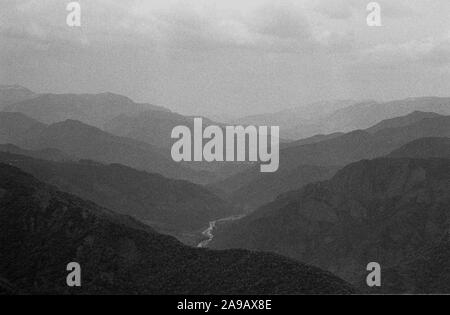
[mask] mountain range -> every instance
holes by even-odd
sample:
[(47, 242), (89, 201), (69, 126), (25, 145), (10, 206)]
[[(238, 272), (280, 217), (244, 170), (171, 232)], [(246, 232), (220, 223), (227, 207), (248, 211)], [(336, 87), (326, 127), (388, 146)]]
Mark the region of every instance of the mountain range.
[[(396, 293), (450, 293), (450, 283), (439, 286), (440, 291), (432, 291), (438, 287), (434, 284), (440, 276), (450, 277), (450, 269), (432, 269), (417, 261), (420, 254), (437, 246), (448, 236), (450, 217), (448, 210), (450, 206), (450, 159), (379, 158), (371, 161), (365, 160), (351, 164), (340, 171), (330, 180), (311, 184), (298, 191), (289, 192), (280, 196), (274, 201), (261, 207), (246, 218), (232, 222), (218, 230), (210, 246), (217, 249), (240, 248), (278, 253), (330, 271), (361, 288), (365, 287), (366, 266), (370, 262), (379, 262), (384, 270), (395, 270), (402, 278), (383, 278), (383, 292)], [(412, 284), (418, 273), (423, 281), (420, 288)], [(405, 273), (410, 263), (417, 268), (417, 273)]]
[(426, 97), (411, 98), (386, 102), (366, 101), (361, 102), (355, 101), (320, 102), (288, 110), (284, 110), (280, 112), (248, 117), (237, 120), (238, 123), (249, 123), (257, 125), (275, 125), (280, 126), (281, 130), (280, 136), (287, 139), (296, 140), (310, 137), (322, 134), (330, 134), (338, 132), (349, 132), (355, 130), (368, 128), (384, 120), (407, 115), (415, 111), (427, 112), (431, 112), (443, 115), (450, 115), (450, 98)]
[(82, 122), (99, 128), (103, 128), (104, 124), (122, 114), (128, 114), (137, 113), (150, 110), (157, 111), (169, 112), (168, 109), (150, 104), (136, 103), (124, 96), (112, 93), (102, 93), (100, 94), (41, 94), (29, 99), (13, 103), (4, 107), (4, 111), (11, 112), (19, 112), (29, 117), (44, 123), (49, 124), (55, 123), (67, 120), (77, 120)]
[(58, 162), (36, 159), (25, 156), (3, 152), (0, 146), (0, 162), (15, 166), (44, 182), (51, 184), (61, 190), (91, 201), (122, 214), (130, 215), (160, 230), (182, 238), (184, 233), (191, 233), (207, 226), (210, 221), (230, 216), (237, 213), (237, 209), (230, 204), (220, 199), (201, 186), (185, 181), (169, 179), (159, 175), (136, 170), (119, 164), (107, 165), (92, 161), (68, 162)]
[[(364, 159), (371, 159), (384, 156), (410, 142), (425, 137), (450, 137), (450, 116), (442, 116), (432, 113), (413, 112), (409, 115), (381, 122), (365, 130), (357, 130), (346, 134), (333, 136), (322, 141), (305, 144), (295, 145), (295, 141), (280, 151), (280, 169), (274, 174), (261, 174), (257, 166), (232, 176), (211, 185), (211, 189), (217, 192), (222, 191), (222, 196), (230, 196), (231, 200), (236, 199), (237, 202), (244, 202), (243, 206), (253, 208), (274, 199), (279, 193), (294, 189), (300, 189), (304, 184), (329, 178), (334, 175), (333, 171), (348, 164)], [(309, 168), (309, 174), (319, 174), (315, 177), (307, 176), (297, 177), (299, 168), (304, 171)], [(252, 192), (248, 197), (242, 196), (244, 191)], [(322, 172), (314, 172), (318, 167), (322, 168)]]
[[(194, 117), (184, 116), (162, 107), (135, 102), (127, 97), (111, 93), (91, 94), (39, 94), (17, 85), (0, 87), (0, 294), (30, 293), (51, 294), (231, 294), (368, 293), (450, 293), (449, 244), (450, 215), (450, 98), (427, 97), (385, 102), (348, 100), (320, 102), (274, 113), (241, 118), (226, 123), (238, 125), (277, 125), (281, 126), (280, 167), (276, 173), (261, 173), (258, 163), (175, 163), (170, 155), (172, 127), (183, 125), (192, 128)], [(83, 273), (83, 288), (71, 288), (65, 285), (66, 265), (72, 261), (80, 262)], [(382, 287), (368, 289), (366, 283), (368, 262), (379, 262), (382, 268)], [(226, 126), (203, 117), (205, 125)], [(201, 242), (210, 249), (194, 248)]]
[(205, 172), (198, 172), (175, 163), (170, 156), (161, 154), (160, 149), (149, 144), (131, 139), (113, 135), (94, 127), (75, 120), (69, 120), (49, 125), (44, 124), (19, 113), (0, 112), (0, 143), (9, 143), (28, 150), (42, 150), (51, 148), (62, 151), (75, 159), (89, 159), (109, 164), (116, 163), (126, 165), (141, 170), (158, 173), (171, 178), (182, 179), (187, 179), (194, 182), (206, 182), (213, 176)]
[[(159, 234), (147, 226), (127, 216), (120, 215), (74, 196), (60, 191), (9, 165), (0, 164), (0, 271), (2, 283), (10, 283), (22, 294), (309, 294), (316, 293), (329, 294), (334, 293), (343, 294), (355, 292), (350, 285), (327, 272), (273, 254), (255, 253), (243, 250), (215, 251), (191, 248), (183, 245), (171, 237)], [(69, 288), (66, 284), (66, 265), (71, 262), (78, 262), (81, 267), (82, 287)], [(10, 292), (6, 285), (1, 285), (2, 291)]]
[[(171, 137), (172, 129), (177, 126), (187, 126), (193, 128), (194, 117), (185, 116), (172, 112), (166, 108), (149, 104), (137, 103), (127, 97), (112, 93), (88, 94), (37, 94), (17, 85), (14, 89), (3, 86), (10, 93), (3, 95), (0, 88), (0, 103), (4, 103), (0, 110), (10, 113), (21, 113), (28, 117), (45, 124), (53, 124), (68, 121), (78, 121), (84, 124), (98, 128), (110, 134), (125, 138), (133, 139), (150, 145), (159, 151), (160, 155), (170, 156), (170, 149), (175, 141)], [(207, 177), (220, 179), (243, 170), (248, 167), (246, 163), (239, 163), (233, 164), (216, 162), (212, 163), (201, 162), (189, 163), (182, 163), (183, 167), (204, 174), (195, 179), (188, 177), (192, 180), (201, 182)], [(205, 125), (222, 125), (205, 118), (203, 118)], [(5, 100), (1, 101), (4, 95)], [(28, 95), (27, 90), (32, 97)]]

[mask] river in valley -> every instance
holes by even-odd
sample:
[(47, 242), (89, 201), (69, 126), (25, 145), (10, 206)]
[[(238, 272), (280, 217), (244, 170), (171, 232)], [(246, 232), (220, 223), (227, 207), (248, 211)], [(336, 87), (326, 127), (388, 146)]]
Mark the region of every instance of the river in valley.
[(213, 221), (210, 222), (209, 226), (206, 230), (202, 232), (202, 235), (206, 237), (206, 239), (199, 243), (197, 247), (202, 248), (207, 248), (210, 242), (213, 240), (214, 236), (214, 230), (217, 228), (218, 224), (223, 224), (230, 221), (234, 221), (242, 218), (246, 215), (235, 215), (233, 216)]

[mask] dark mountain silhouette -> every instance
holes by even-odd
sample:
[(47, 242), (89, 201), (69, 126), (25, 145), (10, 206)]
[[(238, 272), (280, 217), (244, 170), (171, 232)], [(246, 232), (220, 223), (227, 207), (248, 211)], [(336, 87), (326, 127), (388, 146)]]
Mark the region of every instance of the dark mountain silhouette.
[(16, 290), (9, 282), (4, 279), (0, 278), (0, 295), (10, 295), (17, 294)]
[[(211, 244), (212, 248), (241, 248), (274, 252), (326, 269), (361, 287), (365, 286), (366, 265), (370, 262), (379, 262), (384, 269), (399, 268), (403, 276), (404, 267), (403, 263), (428, 248), (437, 245), (448, 233), (450, 198), (450, 159), (433, 159), (423, 160), (382, 158), (370, 161), (366, 160), (349, 165), (335, 175), (331, 180), (308, 185), (301, 190), (286, 193), (273, 202), (262, 207), (247, 217), (224, 226), (216, 234)], [(422, 287), (423, 292), (429, 292), (435, 285), (436, 277), (443, 272), (449, 277), (449, 269), (441, 270), (428, 269), (427, 265), (422, 265), (421, 274), (427, 274), (427, 282)], [(445, 290), (437, 293), (450, 293), (450, 285), (448, 281)], [(394, 284), (384, 278), (383, 284), (389, 287)], [(411, 288), (407, 287), (393, 293), (407, 292)], [(402, 282), (407, 286), (414, 278), (409, 278)]]
[(198, 230), (208, 225), (210, 221), (219, 219), (236, 214), (237, 209), (214, 195), (201, 186), (185, 181), (167, 179), (160, 175), (139, 171), (120, 165), (104, 165), (93, 161), (70, 162), (51, 162), (14, 154), (0, 152), (0, 162), (15, 166), (32, 175), (42, 181), (56, 186), (60, 190), (74, 194), (84, 199), (89, 200), (119, 213), (130, 215), (144, 222), (165, 228), (170, 231), (178, 232)]
[[(372, 133), (365, 130), (357, 130), (331, 139), (316, 143), (285, 148), (280, 151), (280, 168), (278, 172), (270, 175), (261, 173), (258, 166), (228, 178), (212, 185), (214, 191), (222, 191), (228, 195), (232, 195), (248, 185), (257, 191), (260, 184), (266, 180), (270, 181), (274, 184), (264, 184), (273, 188), (278, 192), (284, 191), (277, 183), (303, 165), (329, 167), (343, 166), (364, 159), (371, 159), (384, 156), (414, 140), (426, 137), (450, 137), (450, 116), (439, 116), (435, 118), (427, 118), (417, 121), (410, 118), (399, 118), (401, 127), (382, 129), (378, 126), (379, 131)], [(266, 199), (275, 196), (266, 191), (266, 195), (260, 195), (253, 200), (247, 200), (250, 205), (260, 197)], [(391, 121), (381, 125), (395, 126), (396, 124)], [(403, 125), (406, 120), (415, 121), (409, 125)]]
[(31, 150), (24, 150), (17, 146), (10, 144), (0, 144), (0, 152), (4, 152), (18, 155), (22, 155), (39, 159), (51, 161), (75, 161), (76, 159), (59, 150), (55, 149), (45, 149), (33, 151)]
[(394, 151), (388, 156), (390, 157), (399, 158), (403, 157), (418, 158), (450, 158), (450, 138), (422, 138), (409, 143)]
[(26, 88), (18, 85), (0, 85), (0, 111), (7, 106), (15, 103), (23, 101), (28, 100), (37, 96), (37, 94)]
[(450, 271), (449, 267), (450, 255), (450, 242), (448, 237), (435, 245), (422, 251), (419, 255), (415, 255), (406, 260), (399, 266), (393, 267), (388, 269), (383, 272), (383, 277), (387, 285), (380, 288), (380, 293), (388, 292), (406, 292), (410, 294), (432, 294), (438, 292), (449, 292)]
[[(95, 160), (109, 164), (118, 163), (138, 169), (161, 174), (167, 177), (181, 179), (186, 179), (196, 182), (204, 182), (210, 179), (208, 174), (200, 173), (175, 163), (169, 155), (161, 155), (160, 149), (151, 145), (131, 139), (112, 135), (97, 128), (82, 123), (78, 121), (70, 120), (50, 125), (44, 125), (17, 113), (0, 113), (0, 122), (7, 121), (5, 125), (0, 125), (0, 134), (3, 143), (10, 143), (29, 150), (40, 150), (49, 148), (56, 149), (78, 158)], [(20, 118), (12, 120), (16, 116)]]
[(5, 107), (4, 110), (10, 112), (19, 112), (44, 123), (50, 124), (68, 120), (78, 120), (85, 123), (103, 129), (103, 125), (110, 120), (122, 114), (128, 113), (129, 114), (136, 113), (148, 110), (163, 111), (168, 111), (167, 109), (153, 105), (136, 103), (124, 96), (111, 93), (104, 93), (100, 94), (42, 94), (36, 97), (21, 102), (15, 103)]
[[(58, 294), (281, 294), (321, 293), (352, 293), (352, 287), (328, 273), (276, 255), (237, 250), (219, 252), (192, 248), (183, 245), (171, 237), (161, 235), (130, 217), (116, 214), (108, 210), (42, 183), (18, 169), (1, 163), (0, 169), (0, 277), (9, 281), (23, 293)], [(78, 262), (82, 269), (82, 288), (70, 288), (66, 286), (66, 265), (70, 262)]]

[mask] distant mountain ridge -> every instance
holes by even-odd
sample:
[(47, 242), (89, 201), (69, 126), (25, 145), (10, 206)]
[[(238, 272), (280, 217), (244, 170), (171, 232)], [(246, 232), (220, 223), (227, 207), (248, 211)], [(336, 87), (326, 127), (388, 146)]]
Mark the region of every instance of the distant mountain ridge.
[[(442, 116), (434, 114), (417, 112), (412, 114), (380, 123), (367, 130), (358, 130), (342, 135), (335, 135), (325, 140), (296, 146), (294, 142), (290, 145), (280, 150), (280, 168), (276, 174), (261, 174), (256, 166), (211, 185), (215, 192), (223, 191), (227, 196), (243, 196), (241, 192), (246, 191), (252, 191), (256, 194), (250, 194), (243, 206), (259, 206), (275, 198), (279, 193), (286, 192), (285, 188), (289, 187), (298, 189), (309, 182), (301, 181), (300, 176), (289, 185), (285, 185), (284, 178), (294, 178), (298, 169), (306, 166), (327, 168), (332, 170), (363, 159), (371, 159), (384, 156), (410, 142), (425, 137), (450, 137), (450, 116)], [(329, 172), (328, 177), (319, 177), (311, 182), (330, 178), (335, 173)], [(272, 188), (269, 190), (260, 190), (262, 186)], [(236, 197), (238, 201), (241, 202), (246, 198)], [(270, 193), (275, 190), (277, 194)]]
[[(0, 163), (0, 250), (0, 278), (10, 281), (21, 293), (28, 294), (226, 294), (346, 294), (355, 292), (350, 285), (327, 272), (276, 255), (238, 250), (220, 252), (186, 247), (173, 238), (156, 233), (148, 227), (129, 217), (120, 215), (44, 184), (16, 168)], [(77, 261), (82, 267), (82, 288), (70, 288), (66, 285), (67, 263)]]
[(29, 118), (23, 114), (17, 113), (0, 112), (0, 143), (10, 143), (29, 150), (39, 150), (51, 148), (59, 150), (69, 155), (82, 159), (90, 159), (109, 164), (116, 163), (126, 165), (141, 170), (158, 173), (170, 178), (185, 179), (201, 183), (210, 179), (209, 174), (197, 172), (175, 163), (168, 154), (164, 155), (160, 154), (160, 149), (145, 143), (122, 137), (112, 135), (97, 128), (78, 121), (70, 120), (49, 125), (44, 124)]
[(346, 133), (355, 130), (368, 128), (384, 120), (407, 115), (416, 111), (431, 112), (443, 115), (450, 115), (450, 98), (438, 97), (420, 97), (418, 98), (411, 98), (386, 102), (366, 101), (337, 101), (321, 102), (299, 107), (295, 109), (285, 110), (275, 113), (246, 117), (236, 121), (238, 123), (248, 123), (258, 125), (275, 125), (280, 126), (281, 130), (280, 137), (295, 140), (307, 138), (320, 134), (331, 134), (341, 132)]
[(77, 120), (87, 124), (101, 128), (112, 119), (122, 114), (129, 114), (142, 112), (148, 110), (169, 112), (169, 110), (161, 107), (148, 104), (136, 103), (124, 96), (111, 93), (102, 93), (100, 94), (42, 94), (33, 98), (11, 104), (5, 107), (3, 111), (12, 112), (20, 112), (32, 118), (47, 124), (55, 123), (67, 120)]
[(4, 109), (5, 107), (15, 103), (31, 99), (37, 96), (37, 94), (26, 88), (18, 85), (0, 85), (0, 111)]

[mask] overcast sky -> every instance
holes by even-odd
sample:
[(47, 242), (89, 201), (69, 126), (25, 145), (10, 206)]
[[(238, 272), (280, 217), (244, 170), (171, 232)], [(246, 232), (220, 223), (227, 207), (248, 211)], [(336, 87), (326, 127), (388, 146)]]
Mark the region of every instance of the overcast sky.
[(222, 112), (234, 115), (268, 112), (301, 105), (314, 101), (329, 99), (392, 99), (413, 96), (450, 96), (450, 0), (380, 0), (383, 27), (369, 27), (366, 23), (368, 0), (98, 0), (81, 0), (82, 18), (80, 28), (69, 28), (66, 23), (66, 5), (71, 1), (55, 0), (5, 0), (0, 5), (0, 84), (20, 84), (39, 92), (97, 92), (110, 91), (126, 95), (136, 100), (150, 102), (189, 114)]

